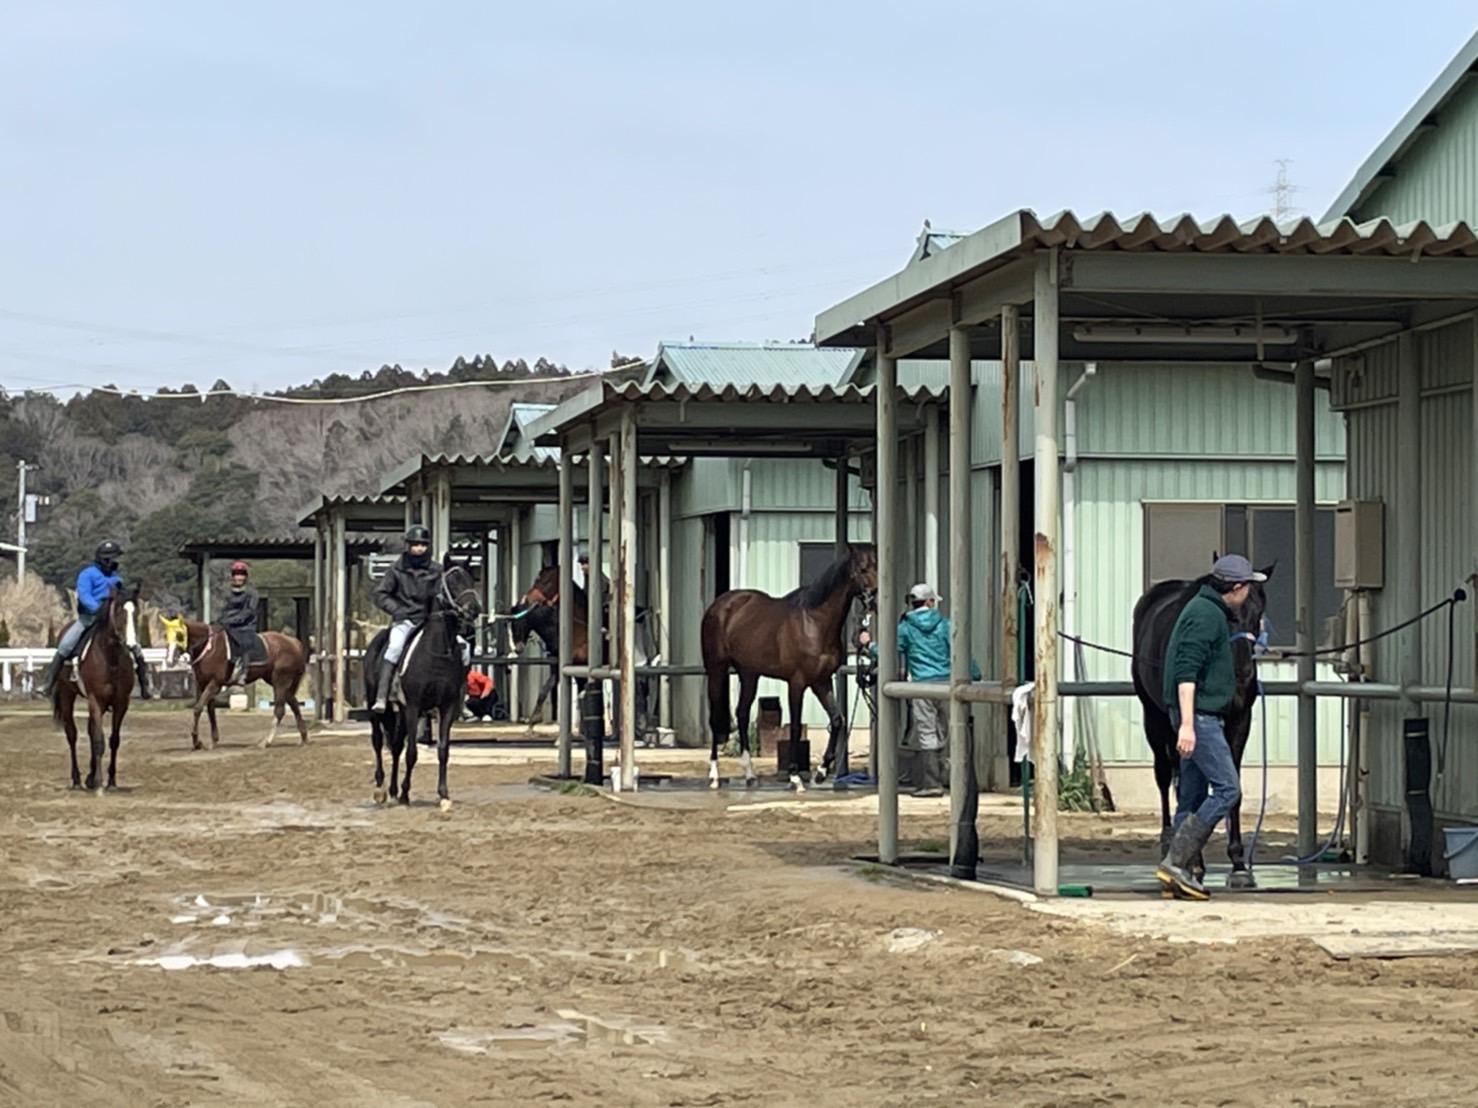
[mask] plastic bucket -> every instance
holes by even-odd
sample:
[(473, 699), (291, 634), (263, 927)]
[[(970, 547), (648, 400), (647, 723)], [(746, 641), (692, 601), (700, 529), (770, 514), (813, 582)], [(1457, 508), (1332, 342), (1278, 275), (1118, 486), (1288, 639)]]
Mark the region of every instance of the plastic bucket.
[(1449, 875), (1452, 880), (1478, 880), (1478, 826), (1445, 827), (1446, 845), (1444, 857), (1448, 864)]

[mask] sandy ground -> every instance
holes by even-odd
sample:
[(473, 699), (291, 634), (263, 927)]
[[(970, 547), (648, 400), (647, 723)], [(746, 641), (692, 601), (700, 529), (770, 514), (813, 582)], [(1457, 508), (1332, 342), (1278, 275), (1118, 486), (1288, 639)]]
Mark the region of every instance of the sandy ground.
[[(436, 808), (434, 760), (418, 765), (412, 808), (374, 806), (367, 738), (317, 733), (310, 745), (256, 749), (260, 719), (226, 716), (219, 750), (190, 752), (186, 716), (137, 710), (126, 723), (116, 794), (69, 791), (65, 743), (41, 715), (0, 714), (0, 814), (7, 844), (0, 879), (0, 1102), (30, 1105), (621, 1105), (912, 1105), (924, 1103), (1312, 1105), (1471, 1104), (1478, 955), (1339, 961), (1304, 938), (1272, 934), (1280, 913), (1309, 911), (1287, 899), (1261, 903), (1263, 924), (1235, 943), (1209, 942), (1236, 920), (1227, 898), (1196, 906), (1124, 899), (1035, 905), (941, 885), (923, 887), (845, 860), (872, 848), (875, 823), (866, 803), (752, 808), (701, 795), (676, 808), (533, 790), (524, 783), (552, 762), (500, 764), (469, 752), (451, 767), (452, 810)], [(1064, 817), (1065, 850), (1086, 856), (1151, 859), (1143, 814)], [(930, 848), (947, 834), (939, 805), (905, 804), (904, 846)], [(990, 809), (981, 822), (986, 842), (1016, 843), (1020, 814)]]

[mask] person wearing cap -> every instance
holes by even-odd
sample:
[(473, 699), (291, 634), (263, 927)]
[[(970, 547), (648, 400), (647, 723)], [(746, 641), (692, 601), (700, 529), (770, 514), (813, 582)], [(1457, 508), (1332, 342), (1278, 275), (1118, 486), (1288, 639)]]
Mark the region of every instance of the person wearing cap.
[[(898, 652), (910, 679), (920, 682), (949, 682), (952, 623), (938, 611), (939, 597), (932, 585), (922, 582), (910, 588), (908, 596), (909, 610), (901, 617), (898, 628)], [(911, 701), (915, 737), (920, 749), (920, 786), (914, 794), (920, 796), (941, 796), (945, 785), (944, 758), (946, 737), (940, 702), (918, 698)], [(971, 680), (981, 680), (981, 670), (972, 658)], [(876, 654), (876, 647), (865, 633), (858, 637)]]
[(1156, 874), (1165, 890), (1185, 899), (1206, 900), (1210, 895), (1189, 868), (1221, 820), (1241, 798), (1240, 778), (1226, 737), (1224, 715), (1237, 689), (1231, 642), (1231, 625), (1235, 612), (1245, 604), (1255, 583), (1268, 580), (1241, 555), (1228, 554), (1215, 561), (1210, 575), (1178, 616), (1167, 647), (1162, 693), (1172, 725), (1176, 728), (1180, 760), (1177, 808), (1170, 844)]
[(243, 561), (235, 561), (230, 568), (231, 589), (224, 600), (215, 622), (225, 630), (231, 646), (231, 655), (234, 662), (233, 672), (228, 679), (228, 684), (245, 684), (257, 633), (258, 593), (248, 584), (249, 566)]

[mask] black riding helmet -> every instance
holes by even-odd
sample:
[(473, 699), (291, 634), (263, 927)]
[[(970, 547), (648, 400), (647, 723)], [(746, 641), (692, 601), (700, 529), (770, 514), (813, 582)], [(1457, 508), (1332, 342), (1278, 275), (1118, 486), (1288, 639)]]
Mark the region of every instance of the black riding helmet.
[(108, 539), (100, 542), (95, 551), (95, 561), (99, 568), (110, 574), (116, 570), (119, 558), (123, 552), (121, 545), (114, 540)]
[(417, 554), (411, 552), (407, 549), (405, 556), (409, 564), (419, 567), (426, 565), (430, 558), (429, 545), (431, 538), (430, 531), (425, 525), (415, 524), (407, 528), (404, 538), (408, 548), (413, 543), (421, 543), (428, 544), (428, 549)]

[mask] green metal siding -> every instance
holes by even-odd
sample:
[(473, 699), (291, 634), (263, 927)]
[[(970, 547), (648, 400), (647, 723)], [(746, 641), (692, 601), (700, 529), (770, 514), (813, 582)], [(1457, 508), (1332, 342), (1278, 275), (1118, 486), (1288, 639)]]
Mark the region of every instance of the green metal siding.
[[(1364, 352), (1356, 379), (1345, 366), (1343, 400), (1390, 397), (1391, 403), (1349, 410), (1350, 443), (1349, 484), (1351, 497), (1380, 500), (1385, 504), (1386, 581), (1402, 570), (1393, 557), (1402, 527), (1421, 527), (1422, 606), (1431, 605), (1467, 581), (1474, 568), (1473, 401), (1470, 389), (1422, 397), (1421, 500), (1413, 512), (1399, 497), (1396, 472), (1400, 451), (1411, 447), (1399, 441), (1395, 396), (1399, 365), (1393, 344)], [(1432, 800), (1438, 816), (1454, 819), (1478, 818), (1478, 748), (1464, 739), (1478, 729), (1478, 707), (1453, 705), (1445, 773), (1434, 778)], [(1371, 801), (1378, 806), (1396, 812), (1404, 807), (1404, 769), (1401, 728), (1404, 711), (1399, 702), (1372, 701), (1369, 740)], [(1471, 322), (1420, 335), (1418, 349), (1424, 389), (1446, 388), (1474, 378), (1474, 334)], [(1432, 618), (1421, 626), (1422, 684), (1441, 686), (1447, 680), (1447, 631), (1445, 618)], [(1458, 608), (1452, 663), (1454, 687), (1470, 687), (1475, 681), (1472, 601)], [(1372, 629), (1377, 632), (1417, 613), (1395, 610), (1389, 588), (1370, 592)], [(1404, 634), (1378, 643), (1374, 649), (1374, 680), (1393, 683)], [(1420, 709), (1431, 721), (1434, 748), (1442, 743), (1443, 707), (1434, 703)]]
[(694, 458), (673, 480), (672, 492), (674, 517), (689, 518), (717, 512), (736, 510), (739, 506), (740, 492), (734, 459), (725, 458)]
[(1386, 180), (1356, 211), (1357, 222), (1383, 217), (1397, 223), (1425, 220), (1434, 225), (1462, 220), (1472, 224), (1478, 223), (1478, 81), (1469, 80), (1440, 111), (1439, 126), (1419, 141), (1397, 164), (1394, 176)]

